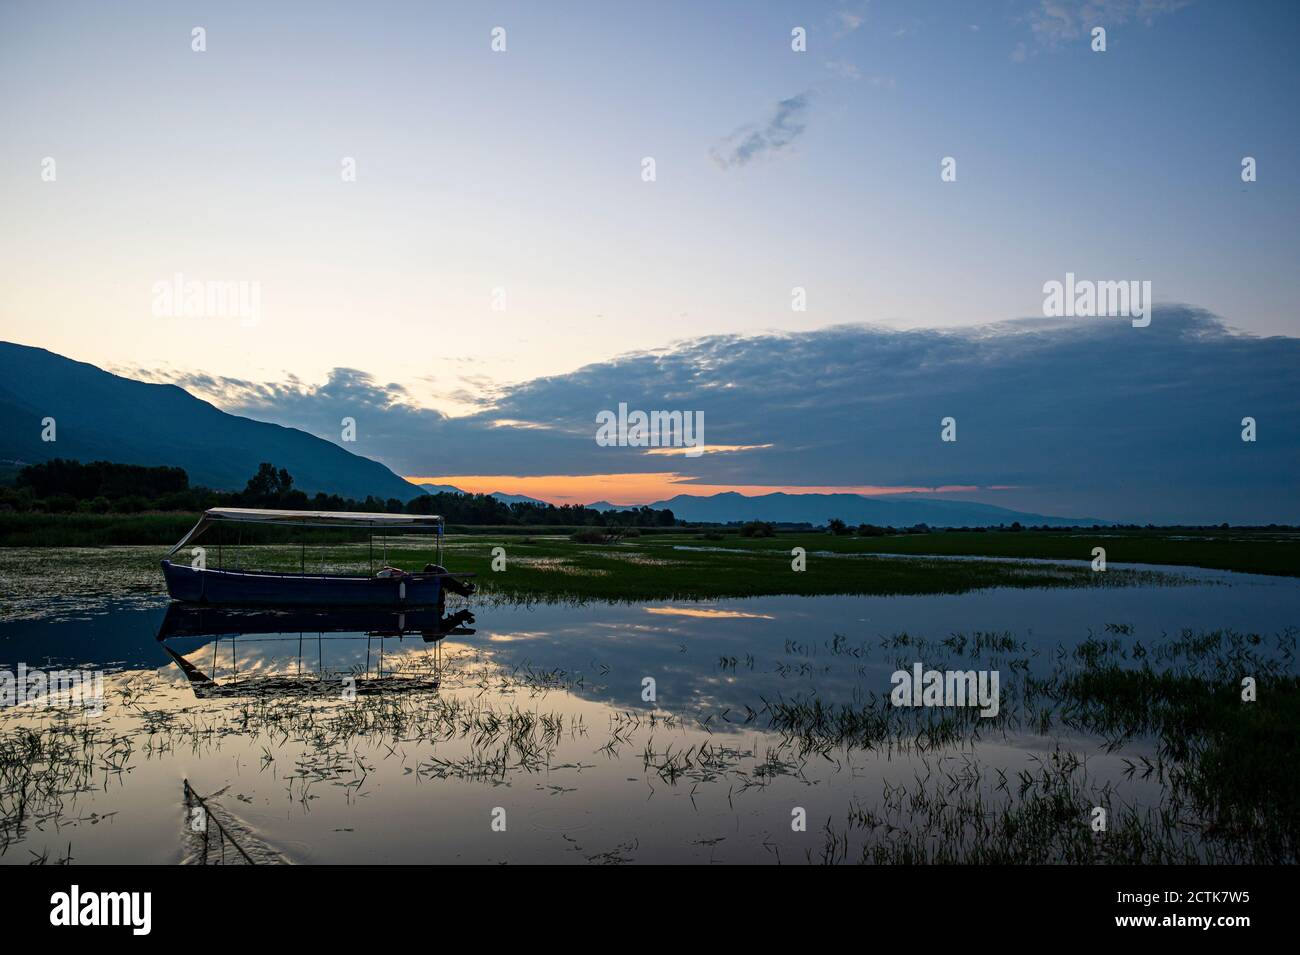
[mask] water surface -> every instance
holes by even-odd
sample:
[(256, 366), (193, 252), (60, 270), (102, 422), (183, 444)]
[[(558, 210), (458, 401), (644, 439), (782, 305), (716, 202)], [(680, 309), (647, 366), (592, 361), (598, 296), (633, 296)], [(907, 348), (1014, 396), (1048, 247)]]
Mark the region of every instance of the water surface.
[[(1179, 568), (1186, 585), (1037, 590), (999, 589), (958, 595), (879, 597), (770, 597), (697, 603), (473, 606), (473, 624), (451, 634), (327, 629), (181, 635), (159, 642), (166, 601), (109, 599), (68, 613), (0, 622), (0, 667), (96, 667), (110, 672), (108, 708), (102, 717), (20, 706), (0, 715), (0, 730), (78, 726), (89, 757), (59, 790), (28, 801), (20, 814), (12, 793), (4, 798), (4, 863), (70, 858), (79, 863), (217, 861), (188, 834), (184, 780), (205, 797), (233, 835), (271, 859), (299, 862), (723, 862), (819, 860), (864, 806), (889, 813), (897, 786), (1035, 770), (1061, 750), (1086, 758), (1089, 781), (1118, 786), (1135, 803), (1158, 805), (1162, 784), (1127, 773), (1128, 763), (1154, 754), (1151, 742), (1138, 739), (1112, 753), (1103, 740), (1056, 725), (1040, 733), (1029, 711), (941, 746), (817, 744), (772, 721), (773, 703), (815, 701), (822, 707), (854, 707), (889, 692), (892, 671), (911, 664), (1000, 669), (1013, 711), (1018, 672), (1046, 672), (1083, 641), (1107, 640), (1125, 652), (1193, 631), (1258, 635), (1259, 653), (1279, 658), (1294, 641), (1300, 581)], [(874, 827), (858, 828), (853, 845), (883, 837)], [(362, 687), (354, 701), (340, 691), (349, 685)], [(806, 832), (790, 826), (802, 810)]]

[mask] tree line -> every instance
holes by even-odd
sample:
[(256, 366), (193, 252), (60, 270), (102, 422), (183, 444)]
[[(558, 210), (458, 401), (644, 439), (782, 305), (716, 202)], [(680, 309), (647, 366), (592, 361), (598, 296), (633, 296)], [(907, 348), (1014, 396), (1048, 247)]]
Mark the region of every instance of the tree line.
[(28, 466), (19, 471), (12, 486), (0, 486), (0, 511), (48, 513), (138, 513), (148, 511), (200, 511), (215, 507), (245, 507), (332, 511), (355, 511), (441, 515), (448, 524), (500, 525), (553, 525), (617, 527), (671, 527), (678, 524), (671, 510), (645, 507), (600, 512), (580, 505), (556, 505), (528, 502), (507, 503), (489, 495), (445, 492), (417, 495), (408, 500), (370, 496), (360, 500), (319, 492), (312, 496), (295, 487), (289, 471), (264, 461), (241, 491), (221, 491), (190, 484), (185, 469), (177, 467), (152, 467), (104, 461), (82, 462), (60, 458)]

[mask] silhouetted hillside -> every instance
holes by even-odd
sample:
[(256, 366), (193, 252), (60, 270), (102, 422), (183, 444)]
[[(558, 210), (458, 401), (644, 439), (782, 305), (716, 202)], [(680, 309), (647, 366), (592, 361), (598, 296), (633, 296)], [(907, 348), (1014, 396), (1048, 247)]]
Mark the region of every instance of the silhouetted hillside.
[[(240, 489), (262, 461), (273, 461), (293, 473), (297, 487), (310, 494), (320, 491), (361, 499), (371, 495), (408, 501), (421, 491), (381, 464), (302, 431), (228, 414), (174, 386), (133, 381), (41, 349), (0, 341), (0, 458), (36, 463), (57, 457), (183, 467), (193, 483), (219, 489)], [(42, 419), (55, 418), (56, 441), (42, 442)]]

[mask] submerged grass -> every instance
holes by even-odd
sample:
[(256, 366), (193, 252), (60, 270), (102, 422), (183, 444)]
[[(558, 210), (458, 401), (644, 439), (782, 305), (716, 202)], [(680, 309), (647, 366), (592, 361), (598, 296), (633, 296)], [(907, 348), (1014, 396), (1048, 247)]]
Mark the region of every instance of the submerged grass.
[[(111, 686), (111, 701), (135, 726), (52, 711), (34, 725), (0, 716), (0, 859), (37, 829), (57, 828), (77, 811), (78, 795), (127, 778), (137, 762), (172, 754), (217, 755), (230, 737), (262, 755), (258, 769), (282, 783), (286, 799), (306, 811), (323, 786), (343, 788), (349, 800), (368, 797), (377, 760), (396, 758), (419, 780), (502, 785), (533, 776), (554, 795), (573, 791), (551, 780), (561, 743), (580, 741), (597, 759), (633, 762), (648, 785), (675, 788), (694, 801), (705, 787), (719, 787), (732, 803), (785, 779), (814, 785), (828, 766), (851, 772), (862, 756), (907, 767), (883, 781), (877, 798), (853, 797), (840, 824), (827, 820), (822, 848), (807, 852), (809, 862), (1042, 864), (1294, 863), (1300, 843), (1300, 777), (1291, 761), (1300, 750), (1300, 682), (1293, 671), (1297, 636), (1292, 630), (1269, 638), (1229, 631), (1187, 632), (1146, 645), (1107, 634), (1038, 653), (1011, 633), (974, 631), (931, 641), (899, 633), (854, 643), (838, 635), (819, 644), (789, 640), (784, 653), (796, 659), (829, 653), (855, 667), (899, 666), (919, 658), (938, 669), (997, 668), (1003, 675), (1002, 707), (995, 718), (980, 718), (972, 707), (899, 708), (882, 693), (861, 693), (855, 703), (830, 704), (815, 696), (768, 700), (744, 713), (611, 709), (607, 727), (592, 726), (550, 695), (581, 692), (584, 677), (564, 670), (498, 666), (489, 655), (467, 649), (409, 665), (435, 678), (442, 688), (360, 695), (352, 702), (275, 695), (251, 685), (248, 698), (219, 701), (163, 702), (169, 684), (153, 673), (124, 675)], [(989, 746), (1018, 754), (1000, 766), (988, 762)], [(1242, 700), (1242, 679), (1256, 679), (1257, 700)], [(1107, 812), (1104, 832), (1092, 828), (1097, 807)], [(743, 667), (724, 658), (717, 665), (731, 675)]]
[[(962, 751), (961, 772), (933, 770), (900, 788), (887, 785), (879, 804), (852, 806), (845, 829), (828, 826), (820, 860), (886, 862), (1171, 864), (1198, 862), (1295, 863), (1300, 849), (1300, 775), (1292, 761), (1300, 749), (1300, 681), (1293, 672), (1297, 633), (1280, 633), (1271, 644), (1258, 635), (1221, 631), (1182, 634), (1149, 647), (1092, 637), (1070, 650), (1059, 648), (1053, 670), (1039, 677), (1005, 659), (984, 664), (1005, 666), (1001, 712), (988, 720), (965, 708), (896, 709), (883, 694), (856, 705), (823, 705), (817, 698), (765, 703), (767, 722), (801, 752), (825, 755), (858, 748), (913, 755), (930, 770), (929, 754), (952, 761), (952, 750)], [(995, 737), (1049, 736), (1053, 724), (1102, 742), (1104, 753), (1134, 752), (1125, 774), (1156, 786), (1160, 798), (1142, 808), (1121, 799), (1110, 782), (1091, 781), (1084, 758), (1060, 745), (1034, 769), (993, 781), (970, 753), (974, 742)], [(1107, 810), (1105, 832), (1091, 827), (1096, 807)], [(943, 644), (959, 658), (968, 644), (950, 640)], [(881, 641), (887, 651), (913, 641)], [(1253, 680), (1256, 698), (1247, 700), (1246, 678)], [(948, 659), (927, 666), (962, 669)]]
[[(933, 767), (906, 786), (886, 786), (879, 801), (869, 806), (857, 802), (850, 808), (845, 829), (837, 830), (828, 823), (820, 856), (808, 854), (810, 861), (832, 862), (855, 861), (874, 864), (970, 864), (993, 865), (1090, 864), (1178, 864), (1256, 861), (1245, 844), (1207, 842), (1183, 819), (1181, 804), (1142, 808), (1124, 802), (1110, 784), (1091, 779), (1084, 759), (1058, 747), (1015, 775), (990, 771), (971, 761)], [(1105, 831), (1095, 830), (1092, 825), (1098, 807), (1106, 812)]]

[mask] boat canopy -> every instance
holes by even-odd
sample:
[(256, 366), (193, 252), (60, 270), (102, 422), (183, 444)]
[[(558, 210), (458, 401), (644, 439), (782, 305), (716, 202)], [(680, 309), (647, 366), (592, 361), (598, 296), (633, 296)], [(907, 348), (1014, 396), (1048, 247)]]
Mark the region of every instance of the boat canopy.
[(257, 523), (304, 526), (342, 526), (380, 528), (429, 528), (441, 533), (442, 517), (437, 515), (417, 515), (368, 512), (316, 511), (242, 508), (210, 508), (196, 524), (168, 553), (170, 557), (213, 524), (221, 522)]

